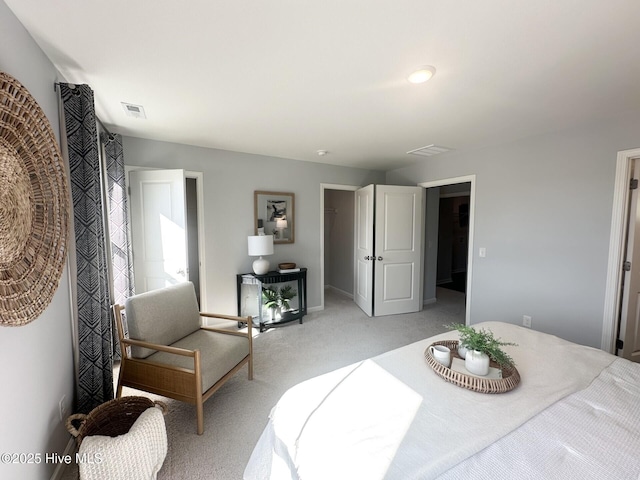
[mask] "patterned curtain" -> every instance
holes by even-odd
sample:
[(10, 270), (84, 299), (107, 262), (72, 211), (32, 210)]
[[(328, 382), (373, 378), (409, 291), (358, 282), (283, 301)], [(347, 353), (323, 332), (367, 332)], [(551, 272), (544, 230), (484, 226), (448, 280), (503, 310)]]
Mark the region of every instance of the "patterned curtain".
[(77, 264), (78, 358), (77, 412), (87, 413), (100, 404), (113, 398), (112, 345), (113, 332), (110, 305), (109, 280), (103, 219), (103, 209), (101, 193), (101, 182), (96, 121), (93, 92), (87, 85), (74, 85), (59, 84), (64, 111), (73, 205)]
[[(107, 193), (109, 224), (109, 235), (111, 243), (111, 254), (113, 282), (113, 298), (115, 304), (124, 304), (125, 300), (134, 294), (132, 253), (128, 235), (127, 198), (126, 193), (124, 159), (121, 135), (102, 133), (101, 140), (104, 146), (107, 175)], [(114, 327), (113, 349), (114, 359), (119, 360), (120, 356), (119, 343)]]

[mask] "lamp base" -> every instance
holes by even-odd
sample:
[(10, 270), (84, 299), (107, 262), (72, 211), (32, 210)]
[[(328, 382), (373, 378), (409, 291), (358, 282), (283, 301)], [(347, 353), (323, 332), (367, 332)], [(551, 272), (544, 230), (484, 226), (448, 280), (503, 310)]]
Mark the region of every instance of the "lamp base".
[(263, 259), (262, 256), (261, 257), (255, 260), (252, 265), (254, 273), (258, 275), (264, 275), (264, 274), (268, 273), (270, 265), (269, 266), (269, 262), (267, 259)]

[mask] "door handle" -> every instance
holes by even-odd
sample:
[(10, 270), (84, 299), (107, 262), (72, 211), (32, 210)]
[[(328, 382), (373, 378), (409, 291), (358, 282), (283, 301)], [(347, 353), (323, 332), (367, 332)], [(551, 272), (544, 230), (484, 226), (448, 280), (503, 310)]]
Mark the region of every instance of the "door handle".
[(376, 259), (376, 257), (374, 256), (365, 256), (364, 259), (367, 260), (375, 261)]
[(382, 261), (383, 259), (383, 257), (382, 256), (378, 256), (377, 259), (378, 261)]

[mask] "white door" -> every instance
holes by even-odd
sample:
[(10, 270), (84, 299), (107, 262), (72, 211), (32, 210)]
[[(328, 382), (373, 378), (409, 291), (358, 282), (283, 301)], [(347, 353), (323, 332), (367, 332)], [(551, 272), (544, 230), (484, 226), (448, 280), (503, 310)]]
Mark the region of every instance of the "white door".
[(422, 305), (423, 226), (423, 187), (377, 185), (376, 190), (374, 287), (374, 315), (378, 316), (421, 311)]
[(355, 246), (354, 285), (354, 302), (369, 316), (373, 316), (373, 259), (374, 251), (373, 247), (374, 225), (374, 184), (355, 191), (355, 236), (354, 240)]
[(188, 280), (187, 269), (187, 245), (185, 187), (185, 172), (181, 170), (137, 170), (129, 172), (131, 225), (135, 286), (136, 294), (161, 288)]
[(369, 316), (379, 316), (420, 311), (422, 307), (423, 209), (423, 188), (379, 185), (370, 185), (356, 191), (355, 212), (355, 265), (354, 298), (357, 305)]
[[(623, 348), (618, 350), (618, 356), (640, 363), (640, 192), (640, 188), (634, 188), (631, 193), (629, 207), (629, 216), (625, 264), (629, 266), (629, 270), (625, 269), (623, 276), (623, 294), (621, 307), (620, 330), (618, 338), (623, 342)], [(640, 160), (633, 160), (632, 177), (637, 183), (640, 178)]]

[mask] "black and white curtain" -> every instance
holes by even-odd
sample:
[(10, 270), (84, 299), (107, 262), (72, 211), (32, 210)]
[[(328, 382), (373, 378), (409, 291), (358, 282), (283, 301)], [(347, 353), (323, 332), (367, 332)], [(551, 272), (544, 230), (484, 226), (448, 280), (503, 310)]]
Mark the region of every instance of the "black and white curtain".
[[(126, 299), (134, 294), (132, 253), (128, 235), (127, 197), (126, 192), (124, 156), (121, 135), (104, 133), (100, 135), (104, 151), (104, 159), (106, 164), (107, 180), (108, 219), (109, 233), (111, 251), (113, 298), (114, 303), (123, 305)], [(113, 350), (114, 360), (120, 359), (120, 352), (118, 338), (114, 327)]]
[(77, 272), (77, 399), (76, 412), (87, 413), (100, 404), (113, 398), (113, 334), (110, 307), (109, 277), (107, 262), (101, 182), (101, 172), (93, 91), (86, 85), (74, 85), (60, 84), (60, 92), (63, 105), (74, 217)]

